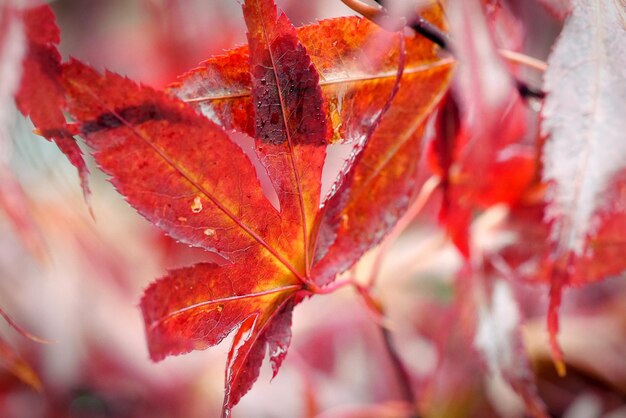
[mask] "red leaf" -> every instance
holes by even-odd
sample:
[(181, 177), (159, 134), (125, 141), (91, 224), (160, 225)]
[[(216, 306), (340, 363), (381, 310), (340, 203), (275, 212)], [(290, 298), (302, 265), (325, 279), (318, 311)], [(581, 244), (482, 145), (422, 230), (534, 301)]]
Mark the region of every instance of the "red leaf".
[[(176, 271), (148, 289), (141, 305), (146, 319), (151, 356), (156, 359), (216, 344), (238, 325), (256, 312), (260, 316), (255, 322), (253, 334), (262, 332), (279, 302), (272, 299), (257, 310), (249, 300), (237, 303), (229, 301), (257, 297), (257, 293), (268, 292), (289, 295), (299, 288), (300, 280), (291, 260), (302, 255), (289, 247), (289, 238), (299, 230), (299, 225), (282, 224), (279, 215), (264, 196), (251, 163), (236, 144), (232, 143), (224, 131), (183, 104), (149, 88), (142, 87), (111, 73), (101, 76), (75, 60), (64, 68), (64, 82), (69, 96), (70, 112), (80, 122), (80, 129), (101, 168), (113, 177), (112, 182), (137, 210), (172, 236), (189, 244), (217, 251), (236, 265), (221, 267), (206, 265)], [(208, 322), (201, 303), (195, 311), (192, 307), (201, 299), (212, 307), (223, 299), (229, 302), (216, 328), (195, 328)], [(178, 309), (189, 313), (190, 317), (178, 314)], [(232, 287), (235, 281), (242, 287)]]
[[(245, 340), (255, 354), (263, 344), (256, 342), (282, 301), (302, 287), (292, 260), (300, 260), (303, 252), (293, 250), (289, 245), (300, 229), (299, 224), (282, 223), (279, 214), (264, 196), (251, 163), (238, 146), (231, 141), (223, 130), (178, 101), (110, 73), (101, 76), (77, 61), (72, 61), (64, 67), (64, 81), (68, 94), (69, 108), (101, 168), (113, 177), (112, 182), (137, 210), (172, 236), (189, 244), (216, 251), (236, 264), (227, 266), (203, 265), (175, 271), (149, 288), (142, 302), (151, 356), (155, 359), (217, 344), (237, 326), (254, 318), (254, 324)], [(237, 359), (250, 367), (229, 379), (227, 391), (241, 392), (237, 400), (255, 380), (245, 381), (247, 377), (256, 377), (258, 363), (247, 361), (248, 354), (240, 354)], [(235, 401), (228, 401), (225, 406), (228, 410)], [(215, 307), (215, 311), (206, 311), (206, 306)], [(224, 301), (223, 313), (219, 308)], [(211, 320), (216, 314), (219, 320)]]
[(227, 386), (224, 403), (223, 416), (229, 416), (230, 410), (252, 386), (258, 377), (262, 361), (265, 356), (266, 346), (269, 346), (269, 354), (274, 376), (276, 375), (285, 356), (291, 340), (291, 322), (293, 303), (292, 299), (288, 299), (274, 311), (275, 317), (267, 321), (267, 325), (258, 323), (257, 318), (250, 318), (243, 323), (235, 336), (233, 344), (228, 357), (226, 377)]
[(436, 170), (444, 172), (444, 205), (440, 216), (454, 242), (465, 257), (470, 256), (469, 227), (474, 212), (498, 203), (513, 205), (519, 201), (535, 175), (535, 133), (527, 127), (530, 113), (516, 91), (513, 80), (498, 55), (480, 3), (473, 0), (452, 3), (450, 7), (451, 24), (457, 40), (456, 51), (460, 62), (453, 94), (448, 100), (454, 101), (440, 111), (437, 133), (432, 150), (442, 164)]
[(442, 201), (439, 213), (439, 222), (445, 225), (448, 234), (463, 256), (469, 257), (469, 230), (472, 214), (468, 208), (460, 205), (458, 188), (451, 186), (459, 180), (452, 174), (453, 164), (458, 161), (460, 149), (467, 143), (467, 130), (461, 126), (460, 111), (457, 101), (452, 93), (448, 93), (441, 103), (435, 121), (435, 139), (429, 144), (428, 153), (428, 159), (432, 169), (440, 178), (440, 186), (442, 193)]
[[(270, 359), (275, 376), (287, 352), (291, 337), (291, 315), (294, 305), (291, 296), (300, 286), (291, 285), (275, 288), (273, 282), (280, 280), (273, 265), (261, 265), (255, 259), (228, 266), (219, 266), (211, 264), (199, 264), (193, 267), (172, 271), (169, 276), (154, 283), (145, 293), (141, 305), (144, 316), (151, 355), (154, 360), (160, 360), (167, 354), (179, 354), (217, 344), (231, 332), (239, 326), (228, 359), (224, 407), (226, 414), (251, 387), (257, 378), (267, 345), (270, 351)], [(260, 277), (255, 281), (239, 280), (250, 271), (255, 271), (257, 275), (265, 273), (267, 277)], [(268, 285), (268, 290), (258, 290)], [(170, 289), (178, 289), (174, 294)]]
[[(256, 154), (276, 189), (281, 210), (275, 209), (263, 193), (252, 162), (221, 126), (201, 115), (184, 102), (109, 72), (102, 75), (76, 60), (62, 66), (62, 86), (65, 90), (68, 110), (102, 170), (111, 177), (111, 182), (137, 211), (177, 240), (221, 254), (225, 265), (205, 263), (173, 271), (149, 287), (141, 302), (150, 353), (154, 360), (218, 344), (231, 332), (236, 331), (228, 362), (223, 415), (230, 415), (230, 410), (256, 381), (267, 348), (275, 375), (289, 347), (292, 308), (304, 297), (319, 291), (315, 283), (327, 283), (345, 266), (341, 260), (343, 250), (350, 263), (381, 239), (405, 209), (412, 191), (423, 123), (447, 86), (451, 68), (450, 61), (438, 59), (436, 48), (417, 36), (409, 40), (410, 70), (403, 81), (405, 93), (390, 108), (370, 142), (366, 142), (374, 126), (378, 124), (397, 85), (398, 68), (403, 69), (398, 35), (388, 34), (364, 25), (355, 45), (339, 43), (339, 38), (351, 39), (349, 34), (339, 32), (338, 55), (326, 54), (311, 39), (308, 44), (319, 54), (320, 74), (287, 18), (268, 0), (246, 1), (244, 11), (249, 31), (250, 53), (245, 72), (233, 66), (243, 64), (241, 50), (212, 61), (190, 77), (202, 85), (201, 74), (224, 75), (227, 90), (242, 82), (247, 91), (227, 105), (210, 90), (209, 115), (229, 129), (235, 126), (249, 133), (250, 120), (254, 121)], [(332, 213), (354, 215), (355, 232), (327, 217), (320, 210), (321, 173), (331, 126), (339, 128), (341, 116), (352, 127), (370, 117), (358, 130), (364, 151), (355, 159), (346, 181), (328, 206)], [(341, 63), (356, 69), (357, 58), (342, 60), (359, 49), (372, 33), (394, 41), (373, 57), (385, 57), (382, 63), (374, 59), (373, 77), (340, 79), (326, 85), (330, 92), (322, 92), (319, 74), (330, 77)], [(314, 243), (321, 242), (329, 257), (328, 268), (315, 266)], [(323, 222), (339, 243), (327, 251), (331, 241), (318, 240), (317, 224)], [(358, 215), (358, 211), (370, 206), (370, 197), (391, 208), (372, 208), (373, 221)], [(260, 105), (248, 114), (237, 116), (250, 98)], [(336, 21), (341, 29), (362, 25), (352, 19)], [(322, 25), (324, 33), (333, 34), (331, 22)], [(354, 110), (366, 110), (366, 116), (352, 116)], [(358, 244), (353, 252), (344, 246), (352, 241)], [(376, 189), (371, 195), (365, 192), (370, 186)], [(439, 8), (433, 16), (442, 17)], [(214, 78), (204, 84), (215, 85)]]
[(56, 24), (54, 15), (49, 5), (44, 5), (24, 11), (23, 17), (28, 43), (28, 50), (23, 66), (23, 74), (20, 88), (16, 96), (16, 103), (23, 114), (30, 117), (38, 132), (47, 139), (56, 143), (59, 148), (78, 171), (85, 200), (88, 201), (90, 192), (88, 182), (89, 171), (83, 159), (82, 153), (75, 140), (71, 131), (66, 128), (65, 119), (63, 112), (66, 106), (65, 98), (61, 82), (61, 57), (57, 49), (60, 38), (59, 30)]

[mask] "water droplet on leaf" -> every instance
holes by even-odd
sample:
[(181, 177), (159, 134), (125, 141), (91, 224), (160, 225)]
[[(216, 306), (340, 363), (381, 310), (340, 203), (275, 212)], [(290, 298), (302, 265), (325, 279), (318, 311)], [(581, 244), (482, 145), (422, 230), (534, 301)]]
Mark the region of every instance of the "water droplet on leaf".
[(191, 206), (191, 211), (194, 213), (198, 213), (202, 211), (203, 209), (201, 198), (198, 196), (194, 198), (194, 199)]

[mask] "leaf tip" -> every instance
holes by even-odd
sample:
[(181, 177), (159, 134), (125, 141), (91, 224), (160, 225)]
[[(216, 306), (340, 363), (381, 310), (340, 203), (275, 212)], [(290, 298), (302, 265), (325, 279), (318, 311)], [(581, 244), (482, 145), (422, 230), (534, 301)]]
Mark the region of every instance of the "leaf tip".
[(559, 308), (561, 304), (563, 285), (563, 278), (559, 272), (557, 272), (557, 276), (553, 277), (552, 284), (550, 291), (550, 297), (547, 320), (548, 321), (549, 343), (554, 365), (557, 372), (560, 377), (564, 377), (566, 374), (566, 367), (563, 355), (563, 352), (557, 338), (559, 329)]
[(565, 377), (567, 372), (566, 367), (566, 365), (563, 359), (555, 359), (554, 362), (555, 368), (560, 378)]

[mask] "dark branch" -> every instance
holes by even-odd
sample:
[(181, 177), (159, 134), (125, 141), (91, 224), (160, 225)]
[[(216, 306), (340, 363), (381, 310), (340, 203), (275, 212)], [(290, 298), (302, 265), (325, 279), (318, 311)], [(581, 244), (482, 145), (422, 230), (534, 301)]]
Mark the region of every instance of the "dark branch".
[[(422, 36), (439, 46), (444, 50), (454, 55), (454, 49), (448, 34), (444, 32), (439, 28), (418, 14), (408, 24), (409, 27)], [(545, 92), (539, 89), (530, 86), (525, 82), (515, 78), (516, 89), (522, 98), (527, 99), (545, 99)], [(385, 7), (385, 0), (373, 0), (382, 7)]]
[(414, 20), (410, 22), (408, 26), (414, 30), (417, 33), (436, 44), (445, 50), (452, 53), (452, 49), (448, 34), (444, 32), (436, 26), (431, 23), (418, 14)]
[(515, 79), (516, 87), (521, 97), (525, 99), (544, 99), (546, 95), (544, 91), (530, 86), (524, 82), (518, 79)]
[(408, 372), (393, 343), (391, 334), (388, 329), (383, 326), (380, 326), (380, 330), (382, 334), (386, 349), (396, 372), (404, 400), (406, 402), (411, 406), (411, 413), (410, 418), (419, 418), (417, 411), (417, 401), (412, 386), (411, 379)]

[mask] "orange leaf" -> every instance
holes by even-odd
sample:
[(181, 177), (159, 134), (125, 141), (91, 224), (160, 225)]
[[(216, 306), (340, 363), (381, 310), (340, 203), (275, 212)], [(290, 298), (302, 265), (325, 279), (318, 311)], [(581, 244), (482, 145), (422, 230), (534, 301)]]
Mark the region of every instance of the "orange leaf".
[[(177, 240), (222, 255), (224, 264), (201, 264), (172, 271), (147, 289), (141, 302), (151, 357), (156, 360), (217, 344), (232, 332), (236, 331), (227, 366), (224, 417), (254, 383), (267, 348), (275, 375), (285, 357), (291, 337), (290, 328), (293, 307), (354, 263), (362, 253), (380, 241), (406, 209), (415, 186), (420, 143), (425, 120), (445, 91), (451, 74), (451, 61), (439, 58), (437, 48), (418, 36), (406, 39), (406, 64), (402, 35), (384, 32), (366, 21), (350, 18), (328, 21), (296, 31), (271, 0), (247, 0), (244, 6), (250, 52), (242, 48), (206, 62), (205, 67), (187, 75), (173, 91), (205, 114), (200, 114), (190, 104), (112, 73), (102, 74), (75, 60), (63, 65), (61, 80), (68, 111), (102, 171), (109, 175), (115, 187), (139, 213)], [(337, 139), (356, 142), (354, 156), (338, 175), (333, 194), (321, 209), (321, 175), (328, 144)], [(280, 209), (276, 209), (264, 194), (252, 158), (266, 172), (278, 196)], [(233, 128), (254, 137), (256, 154), (248, 157), (234, 139)], [(435, 21), (441, 21), (441, 9), (432, 11)]]

